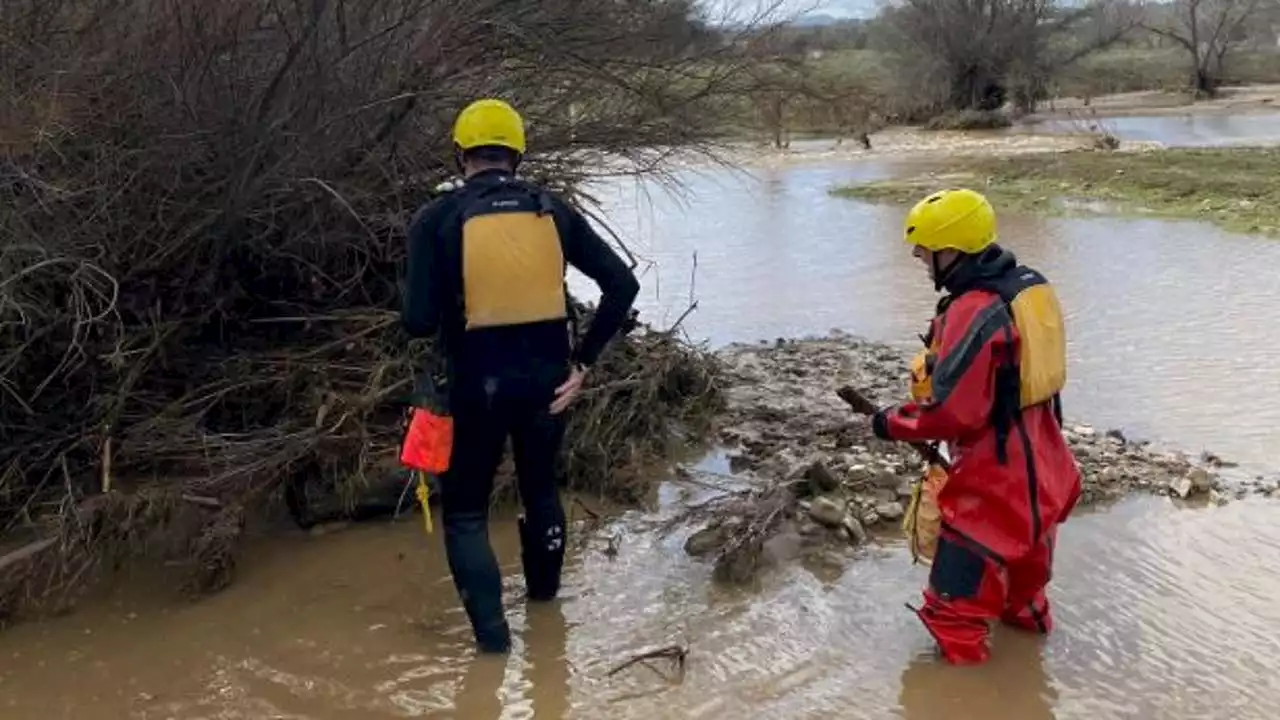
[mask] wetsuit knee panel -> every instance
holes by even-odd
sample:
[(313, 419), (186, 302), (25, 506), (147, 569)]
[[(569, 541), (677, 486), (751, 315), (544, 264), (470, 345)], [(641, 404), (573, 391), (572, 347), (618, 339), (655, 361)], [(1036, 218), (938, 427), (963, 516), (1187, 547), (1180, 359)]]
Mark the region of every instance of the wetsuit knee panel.
[(982, 556), (945, 536), (939, 538), (935, 557), (930, 573), (929, 582), (934, 592), (945, 600), (974, 598), (978, 595), (986, 568), (986, 562)]

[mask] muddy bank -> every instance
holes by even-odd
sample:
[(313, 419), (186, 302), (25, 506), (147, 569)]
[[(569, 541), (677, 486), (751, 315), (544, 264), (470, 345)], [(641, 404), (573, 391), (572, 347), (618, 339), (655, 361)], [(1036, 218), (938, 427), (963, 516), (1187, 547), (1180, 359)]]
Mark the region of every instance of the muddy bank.
[[(273, 534), (284, 522), (282, 503), (296, 525), (319, 534), (350, 521), (375, 519), (420, 511), (408, 487), (412, 479), (397, 457), (403, 430), (394, 415), (403, 405), (418, 402), (426, 384), (418, 383), (415, 393), (370, 403), (369, 415), (359, 420), (362, 441), (353, 448), (351, 437), (281, 440), (299, 444), (298, 452), (328, 452), (334, 461), (362, 469), (333, 477), (313, 463), (285, 461), (294, 455), (271, 454), (227, 471), (253, 482), (246, 485), (211, 473), (157, 477), (141, 487), (118, 481), (25, 525), (10, 529), (0, 522), (0, 625), (73, 609), (92, 589), (129, 565), (165, 567), (180, 574), (183, 594), (197, 597), (221, 591), (234, 582), (248, 536)], [(567, 490), (626, 504), (648, 497), (656, 482), (651, 467), (667, 460), (671, 446), (706, 434), (721, 403), (717, 363), (711, 353), (680, 338), (675, 328), (660, 331), (642, 323), (633, 315), (602, 355), (566, 426), (561, 471)], [(495, 481), (495, 503), (511, 502), (517, 495), (512, 455), (509, 451)], [(589, 328), (594, 307), (578, 304), (579, 333)], [(410, 389), (409, 378), (396, 384)]]
[[(835, 541), (859, 546), (877, 532), (896, 533), (911, 492), (911, 484), (923, 471), (921, 460), (908, 445), (876, 439), (866, 419), (856, 417), (834, 391), (842, 385), (854, 385), (881, 406), (904, 399), (907, 358), (896, 348), (838, 333), (825, 338), (730, 346), (720, 353), (727, 366), (727, 408), (718, 433), (735, 476), (757, 481), (752, 488), (731, 491), (704, 504), (710, 520), (686, 542), (686, 551), (695, 556), (716, 554), (720, 577), (739, 581), (752, 576), (766, 543), (775, 536), (797, 532), (808, 550), (822, 550)], [(1137, 491), (1219, 504), (1250, 494), (1277, 494), (1278, 479), (1230, 477), (1231, 464), (1209, 453), (1197, 458), (1127, 438), (1121, 429), (1103, 430), (1068, 420), (1065, 432), (1084, 475), (1083, 507), (1105, 503)], [(695, 479), (708, 473), (691, 470), (685, 476)]]
[[(898, 160), (908, 162), (946, 157), (983, 156), (1012, 156), (1093, 148), (1099, 136), (1083, 126), (1080, 133), (1040, 134), (985, 131), (928, 131), (911, 127), (895, 127), (870, 135), (871, 149), (866, 148), (855, 139), (813, 139), (793, 142), (790, 147), (783, 149), (745, 143), (733, 145), (721, 154), (726, 161), (742, 167), (777, 167), (797, 163), (879, 159)], [(1139, 149), (1158, 146), (1154, 143), (1122, 142), (1125, 149)], [(699, 164), (695, 158), (686, 162), (691, 167)]]

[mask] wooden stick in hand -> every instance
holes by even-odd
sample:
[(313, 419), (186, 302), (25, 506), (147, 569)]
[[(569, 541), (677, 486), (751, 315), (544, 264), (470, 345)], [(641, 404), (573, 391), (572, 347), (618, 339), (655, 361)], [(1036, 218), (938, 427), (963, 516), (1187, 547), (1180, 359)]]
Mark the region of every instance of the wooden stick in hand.
[[(859, 391), (851, 386), (843, 386), (836, 391), (837, 395), (856, 413), (869, 417), (873, 416), (880, 410), (872, 401)], [(915, 442), (908, 442), (927, 462), (946, 468), (950, 465), (938, 452), (934, 447), (923, 443)]]

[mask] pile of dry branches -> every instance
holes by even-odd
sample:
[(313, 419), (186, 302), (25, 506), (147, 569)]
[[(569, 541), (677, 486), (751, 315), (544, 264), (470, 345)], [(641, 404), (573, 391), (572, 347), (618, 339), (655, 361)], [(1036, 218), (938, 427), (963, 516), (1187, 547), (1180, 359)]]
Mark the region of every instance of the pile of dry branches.
[(568, 446), (564, 470), (569, 488), (605, 496), (620, 502), (639, 502), (654, 485), (653, 460), (667, 455), (671, 443), (681, 441), (672, 431), (682, 431), (698, 436), (709, 430), (715, 413), (723, 407), (719, 367), (714, 357), (680, 339), (677, 327), (662, 331), (642, 327), (627, 332), (626, 341), (612, 344), (592, 371), (598, 378), (586, 392), (570, 418), (567, 430)]
[[(34, 532), (42, 552), (0, 563), (0, 586), (74, 586), (120, 547), (133, 554), (161, 539), (208, 565), (206, 588), (223, 583), (244, 516), (291, 478), (359, 487), (373, 470), (393, 465), (401, 418), (394, 401), (408, 393), (431, 348), (407, 344), (396, 326), (406, 221), (453, 168), (448, 123), (465, 102), (487, 94), (509, 98), (526, 113), (535, 152), (529, 174), (570, 192), (594, 168), (626, 159), (634, 172), (655, 172), (672, 147), (706, 149), (717, 120), (707, 112), (741, 64), (728, 44), (689, 19), (690, 3), (667, 0), (481, 0), (464, 4), (447, 0), (194, 0), (0, 0), (0, 511), (0, 540)], [(684, 399), (712, 389), (697, 354), (669, 335), (649, 332), (613, 348), (589, 405), (574, 420), (570, 474), (583, 486), (596, 470), (624, 465), (660, 426), (656, 414), (697, 413)]]

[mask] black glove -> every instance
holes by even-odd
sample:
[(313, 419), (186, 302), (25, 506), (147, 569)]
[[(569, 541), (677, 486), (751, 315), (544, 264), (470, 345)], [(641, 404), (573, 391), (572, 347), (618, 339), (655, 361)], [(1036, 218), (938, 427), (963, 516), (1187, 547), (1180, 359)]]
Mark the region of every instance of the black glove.
[(875, 436), (880, 439), (885, 440), (890, 440), (894, 439), (890, 435), (887, 415), (888, 409), (881, 409), (874, 414), (872, 421), (872, 429)]

